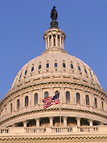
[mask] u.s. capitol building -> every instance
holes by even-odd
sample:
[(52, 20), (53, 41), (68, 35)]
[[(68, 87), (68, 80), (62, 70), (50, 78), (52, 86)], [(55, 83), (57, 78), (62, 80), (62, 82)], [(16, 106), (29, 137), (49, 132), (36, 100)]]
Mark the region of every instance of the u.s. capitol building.
[[(57, 12), (54, 6), (51, 12), (51, 16), (52, 20), (50, 29), (45, 32), (43, 36), (46, 44), (46, 48), (44, 52), (39, 56), (28, 62), (18, 73), (15, 78), (11, 88), (8, 92), (3, 98), (0, 102), (0, 143), (36, 143), (43, 142), (56, 143), (54, 142), (63, 143), (72, 142), (79, 143), (85, 142), (93, 143), (97, 142), (102, 143), (102, 142), (107, 143), (107, 94), (101, 86), (96, 76), (89, 66), (79, 59), (73, 56), (69, 55), (67, 51), (64, 50), (64, 41), (66, 37), (65, 33), (60, 29), (58, 27), (57, 16)], [(44, 110), (42, 100), (47, 97), (53, 96), (57, 93), (60, 93), (59, 97), (60, 101), (60, 104), (54, 105)]]

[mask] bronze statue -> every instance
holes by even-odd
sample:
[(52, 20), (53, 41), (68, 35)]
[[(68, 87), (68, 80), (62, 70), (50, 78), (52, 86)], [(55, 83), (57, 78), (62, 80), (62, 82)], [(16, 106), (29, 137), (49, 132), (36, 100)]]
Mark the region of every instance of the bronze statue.
[(51, 16), (50, 16), (52, 20), (56, 20), (58, 16), (58, 14), (55, 8), (57, 7), (53, 6), (53, 9), (51, 11)]

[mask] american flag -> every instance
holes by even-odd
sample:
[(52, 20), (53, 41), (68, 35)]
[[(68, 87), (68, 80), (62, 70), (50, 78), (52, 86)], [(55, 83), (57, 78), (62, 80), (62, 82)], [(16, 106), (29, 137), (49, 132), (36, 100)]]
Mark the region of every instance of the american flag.
[(59, 97), (59, 93), (56, 94), (56, 95), (52, 97), (53, 96), (45, 98), (41, 101), (45, 104), (43, 105), (44, 109), (45, 109), (51, 106), (52, 105), (59, 104), (60, 102)]

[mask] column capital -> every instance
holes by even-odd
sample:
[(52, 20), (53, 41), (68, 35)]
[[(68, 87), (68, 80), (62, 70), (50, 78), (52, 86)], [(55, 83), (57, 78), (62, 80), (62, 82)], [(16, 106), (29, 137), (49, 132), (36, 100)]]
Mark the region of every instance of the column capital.
[(55, 118), (53, 116), (49, 116), (50, 120), (51, 119)]
[(76, 119), (81, 119), (81, 117), (76, 117)]
[(24, 123), (28, 123), (28, 120), (23, 120), (25, 121), (21, 121)]
[(61, 118), (67, 118), (69, 116), (65, 115)]

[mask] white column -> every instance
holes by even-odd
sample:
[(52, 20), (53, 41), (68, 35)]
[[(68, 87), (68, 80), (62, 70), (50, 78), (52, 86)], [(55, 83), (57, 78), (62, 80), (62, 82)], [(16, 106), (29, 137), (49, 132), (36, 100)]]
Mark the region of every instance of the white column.
[(50, 119), (50, 127), (53, 127), (53, 117), (48, 118)]
[(48, 49), (49, 47), (49, 35), (48, 37)]
[(89, 98), (90, 107), (93, 107), (93, 95), (91, 94), (90, 93)]
[(75, 104), (76, 102), (76, 92), (74, 88), (72, 90), (72, 97), (71, 95), (72, 99), (72, 103)]
[(64, 50), (64, 38), (62, 36), (62, 47)]
[(26, 96), (22, 95), (22, 100), (23, 104), (22, 102), (22, 108), (25, 107), (25, 97)]
[(80, 117), (77, 117), (77, 125), (79, 128), (80, 124)]
[(92, 126), (93, 126), (93, 120), (89, 120), (89, 125)]
[(65, 103), (65, 96), (64, 87), (61, 87), (60, 93), (59, 97), (60, 95), (60, 103)]
[(98, 109), (102, 109), (102, 105), (100, 104), (102, 104), (101, 101), (101, 97), (98, 97), (97, 100), (97, 107)]
[[(82, 91), (80, 91), (80, 104), (82, 105), (86, 105), (86, 95), (84, 90)], [(81, 95), (82, 95), (82, 96), (81, 97)]]
[(50, 87), (50, 93), (49, 94), (50, 96), (54, 96), (54, 91), (53, 87)]
[(40, 119), (38, 118), (36, 118), (36, 127), (40, 127)]
[(45, 40), (46, 40), (46, 50), (47, 48), (47, 36)]
[(42, 89), (40, 87), (39, 92), (38, 96), (39, 94), (38, 99), (38, 104), (42, 104), (43, 95), (42, 94)]
[(27, 96), (29, 97), (29, 101), (28, 105), (31, 106), (32, 102), (31, 100), (33, 99), (31, 99), (32, 95), (32, 91), (30, 91), (29, 94), (31, 96)]
[(63, 118), (63, 126), (66, 127), (67, 127), (67, 117), (65, 115)]
[(105, 99), (103, 103), (104, 105), (104, 111), (106, 111), (106, 103)]
[(56, 46), (58, 46), (58, 35), (56, 33), (56, 38), (55, 41), (56, 39), (55, 43), (56, 41)]
[(54, 46), (54, 39), (52, 34), (51, 37), (51, 46)]
[(62, 44), (61, 45), (61, 41), (62, 39), (60, 34), (60, 48)]
[(28, 121), (23, 121), (23, 126), (26, 127), (27, 127), (27, 125)]

